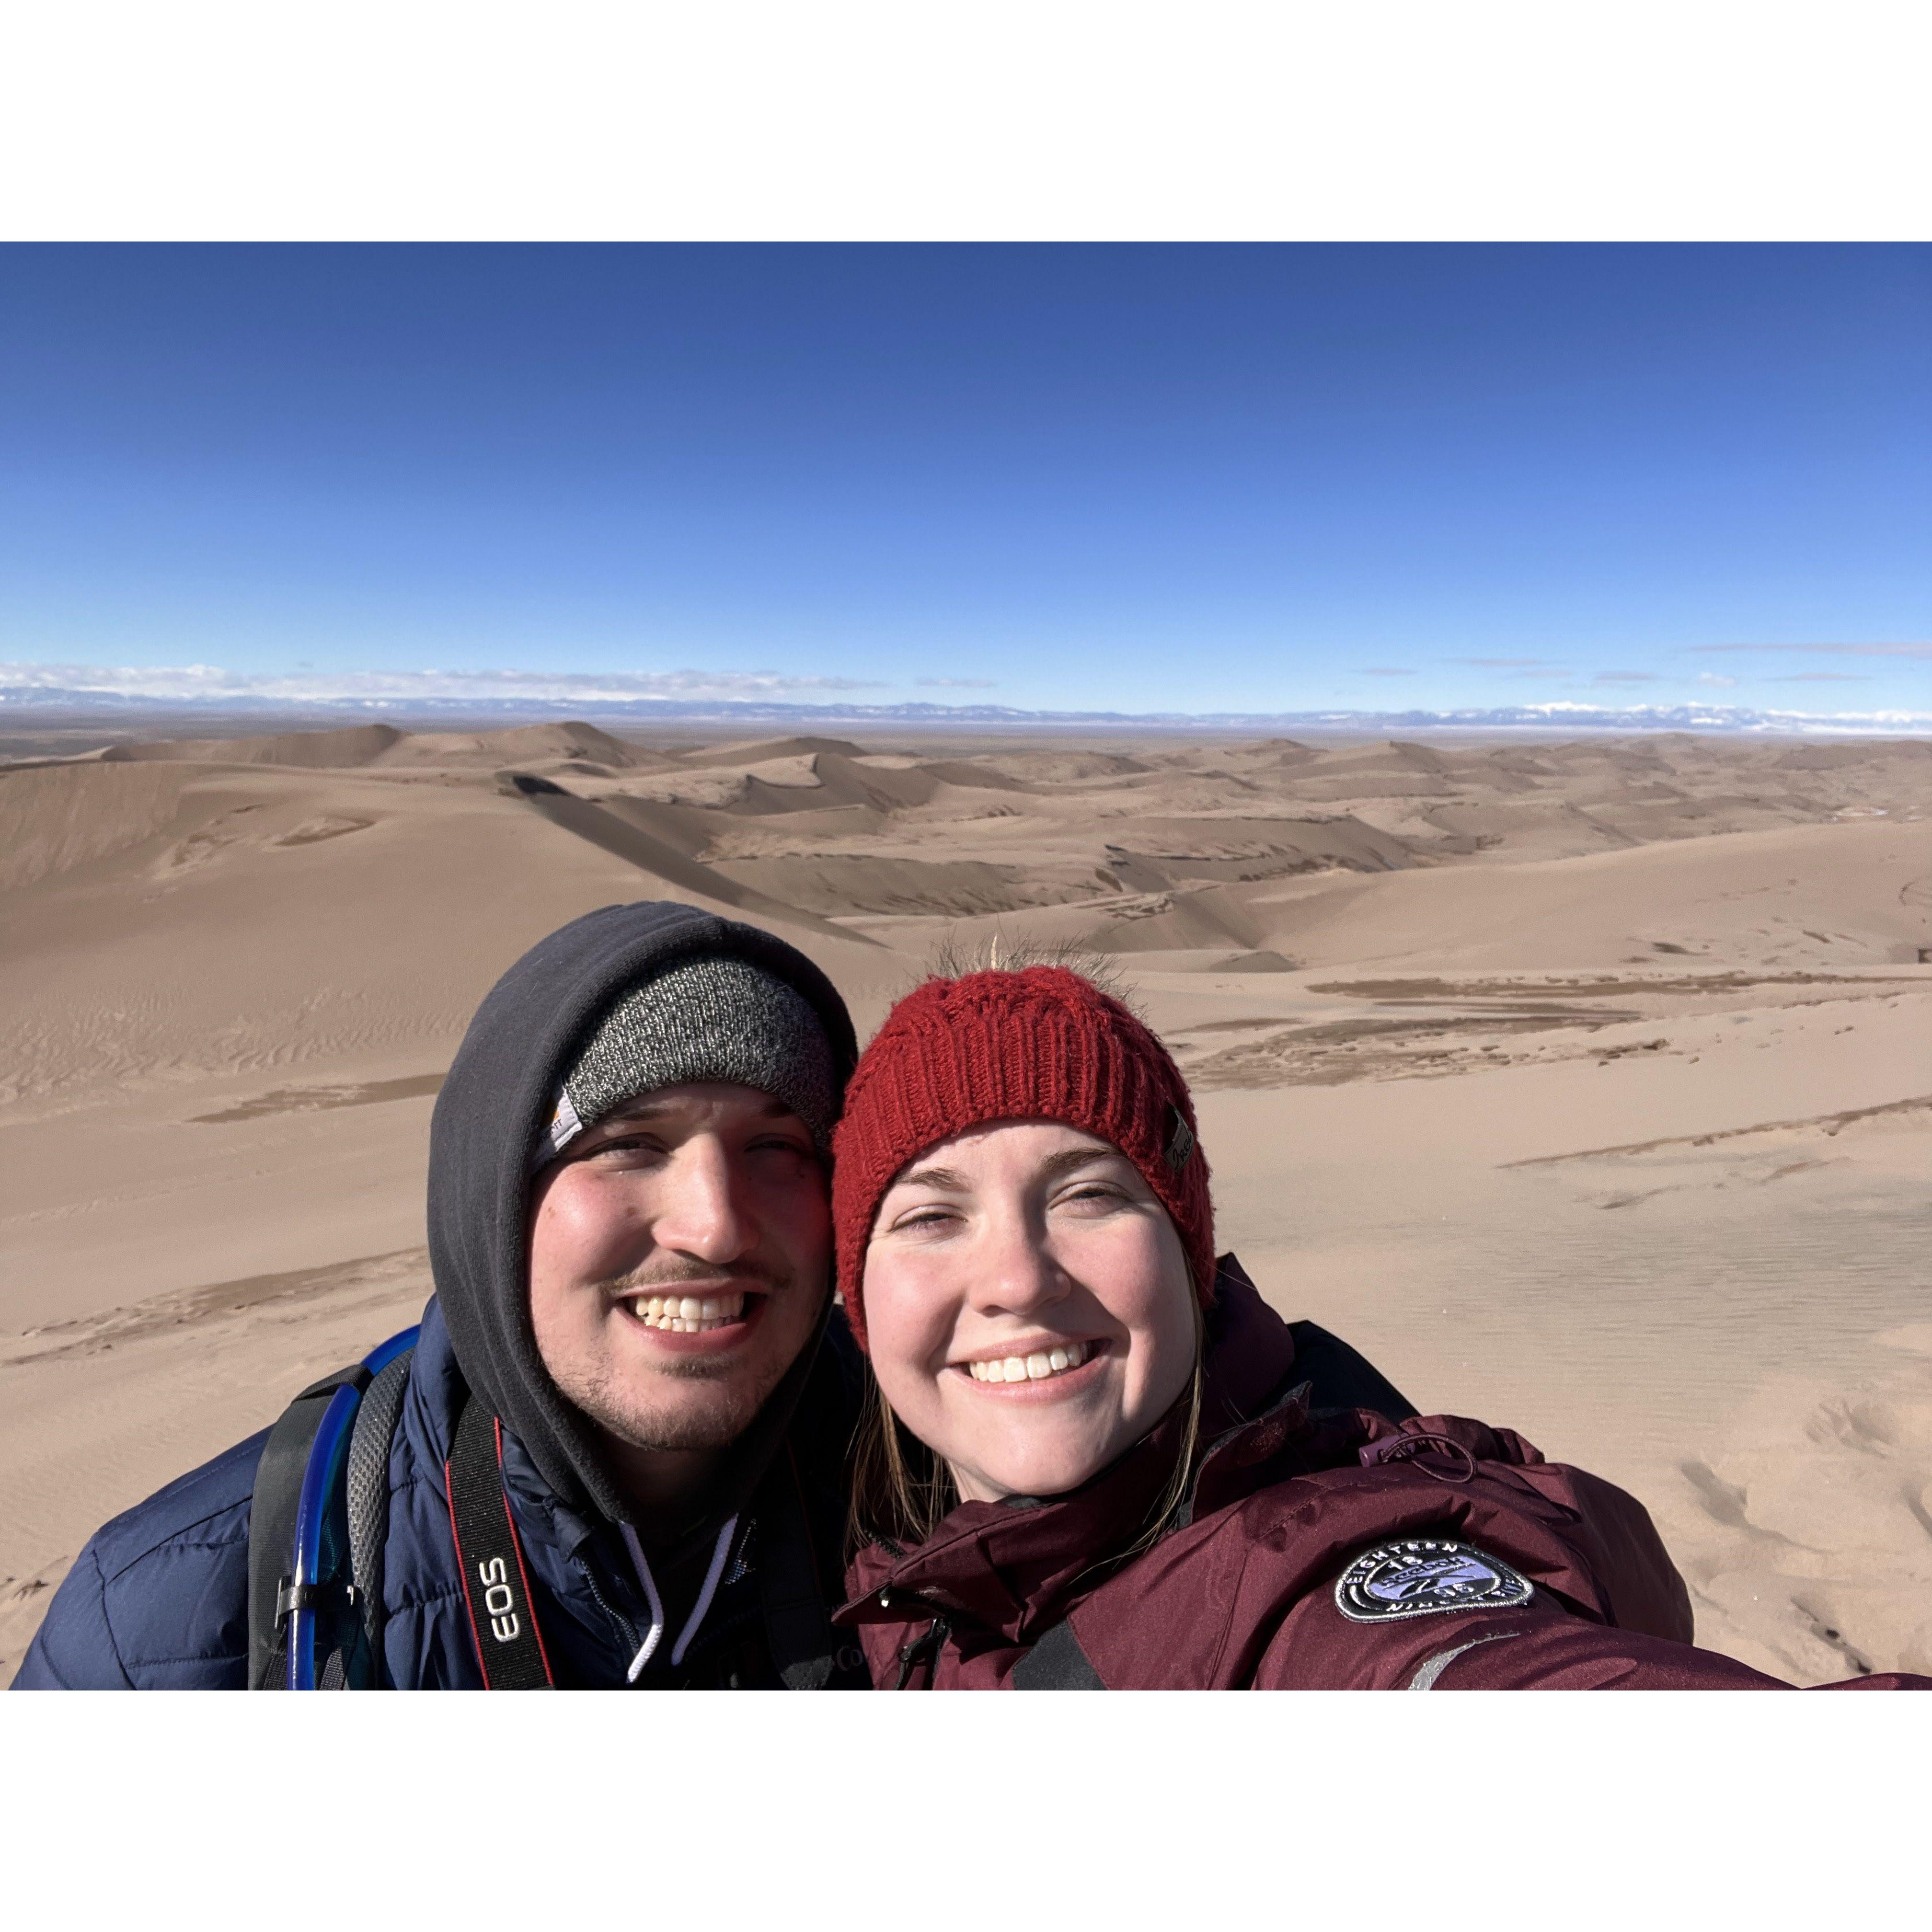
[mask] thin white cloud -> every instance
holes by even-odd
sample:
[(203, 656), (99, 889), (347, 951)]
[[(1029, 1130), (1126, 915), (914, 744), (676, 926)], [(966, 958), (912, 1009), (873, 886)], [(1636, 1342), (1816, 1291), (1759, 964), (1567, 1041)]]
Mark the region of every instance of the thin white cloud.
[(1932, 642), (1852, 643), (1815, 642), (1781, 644), (1728, 644), (1688, 646), (1692, 652), (1705, 653), (1796, 652), (1932, 660)]
[(1701, 684), (1722, 687), (1735, 687), (1738, 683), (1739, 680), (1730, 676), (1707, 672), (1699, 674), (1697, 680)]
[(1872, 678), (1859, 674), (1813, 670), (1780, 676), (1768, 680), (1772, 682), (1870, 682)]
[(1615, 671), (1597, 674), (1592, 681), (1599, 684), (1630, 684), (1663, 681), (1658, 674), (1630, 671)]
[(1535, 658), (1501, 657), (1464, 657), (1449, 659), (1450, 662), (1475, 668), (1516, 669), (1556, 668), (1556, 662)]
[(115, 667), (0, 662), (0, 686), (29, 690), (67, 690), (153, 700), (208, 701), (229, 698), (305, 702), (355, 700), (517, 699), (566, 704), (589, 700), (630, 703), (652, 700), (781, 700), (794, 693), (855, 692), (880, 688), (879, 681), (767, 672), (708, 671), (693, 669), (636, 673), (556, 673), (513, 670), (332, 673), (311, 669), (286, 674), (239, 673), (210, 665)]
[(921, 677), (916, 681), (919, 686), (925, 688), (987, 689), (996, 688), (995, 681), (986, 679), (944, 677)]

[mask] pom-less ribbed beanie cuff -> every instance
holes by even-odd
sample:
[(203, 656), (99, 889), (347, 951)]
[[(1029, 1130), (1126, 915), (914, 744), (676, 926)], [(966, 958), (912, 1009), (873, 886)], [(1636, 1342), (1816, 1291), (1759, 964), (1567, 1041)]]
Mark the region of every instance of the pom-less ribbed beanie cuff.
[(834, 1137), (833, 1204), (839, 1281), (852, 1332), (866, 1346), (862, 1286), (865, 1254), (878, 1204), (896, 1175), (925, 1150), (970, 1127), (1005, 1120), (1047, 1119), (1079, 1127), (1117, 1146), (1144, 1176), (1178, 1231), (1198, 1295), (1206, 1304), (1215, 1276), (1208, 1168), (1198, 1146), (1192, 1102), (1177, 1066), (1157, 1038), (1125, 1007), (1072, 971), (1036, 966), (928, 981), (897, 1004), (860, 1060), (846, 1094), (844, 1113)]
[(819, 1018), (800, 992), (776, 975), (744, 958), (722, 954), (676, 962), (622, 995), (601, 1018), (563, 1078), (549, 1125), (532, 1152), (532, 1168), (544, 1166), (608, 1114), (640, 1096), (681, 1082), (717, 1081), (752, 1087), (783, 1102), (808, 1128), (822, 1156), (828, 1152), (840, 1099), (832, 1048)]

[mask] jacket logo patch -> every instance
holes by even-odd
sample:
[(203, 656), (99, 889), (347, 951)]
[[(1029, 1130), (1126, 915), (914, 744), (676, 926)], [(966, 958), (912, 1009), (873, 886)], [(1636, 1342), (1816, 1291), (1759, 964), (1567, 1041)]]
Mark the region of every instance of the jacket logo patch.
[(1506, 1563), (1464, 1542), (1409, 1538), (1378, 1545), (1355, 1560), (1338, 1580), (1334, 1594), (1342, 1616), (1358, 1623), (1399, 1619), (1449, 1612), (1514, 1608), (1529, 1600), (1532, 1584)]

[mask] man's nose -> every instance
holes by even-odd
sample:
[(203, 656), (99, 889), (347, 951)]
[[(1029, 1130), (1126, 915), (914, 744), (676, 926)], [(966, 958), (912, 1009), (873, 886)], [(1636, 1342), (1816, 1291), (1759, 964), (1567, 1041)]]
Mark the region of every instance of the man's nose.
[(668, 1166), (658, 1210), (652, 1218), (652, 1235), (655, 1244), (716, 1264), (728, 1264), (740, 1258), (755, 1241), (755, 1230), (740, 1201), (730, 1153), (715, 1136), (697, 1136), (679, 1146)]

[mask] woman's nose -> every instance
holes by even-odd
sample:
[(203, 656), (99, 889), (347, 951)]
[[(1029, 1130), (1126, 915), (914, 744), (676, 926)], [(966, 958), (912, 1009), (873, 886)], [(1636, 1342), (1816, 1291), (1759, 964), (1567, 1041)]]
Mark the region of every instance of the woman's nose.
[(1029, 1314), (1065, 1296), (1071, 1283), (1048, 1250), (1041, 1231), (1022, 1214), (1011, 1214), (989, 1217), (986, 1227), (986, 1245), (975, 1274), (974, 1300), (982, 1311)]
[(699, 1135), (680, 1146), (657, 1180), (661, 1192), (650, 1230), (655, 1244), (716, 1265), (738, 1260), (752, 1244), (753, 1228), (740, 1199), (730, 1154), (719, 1140)]

